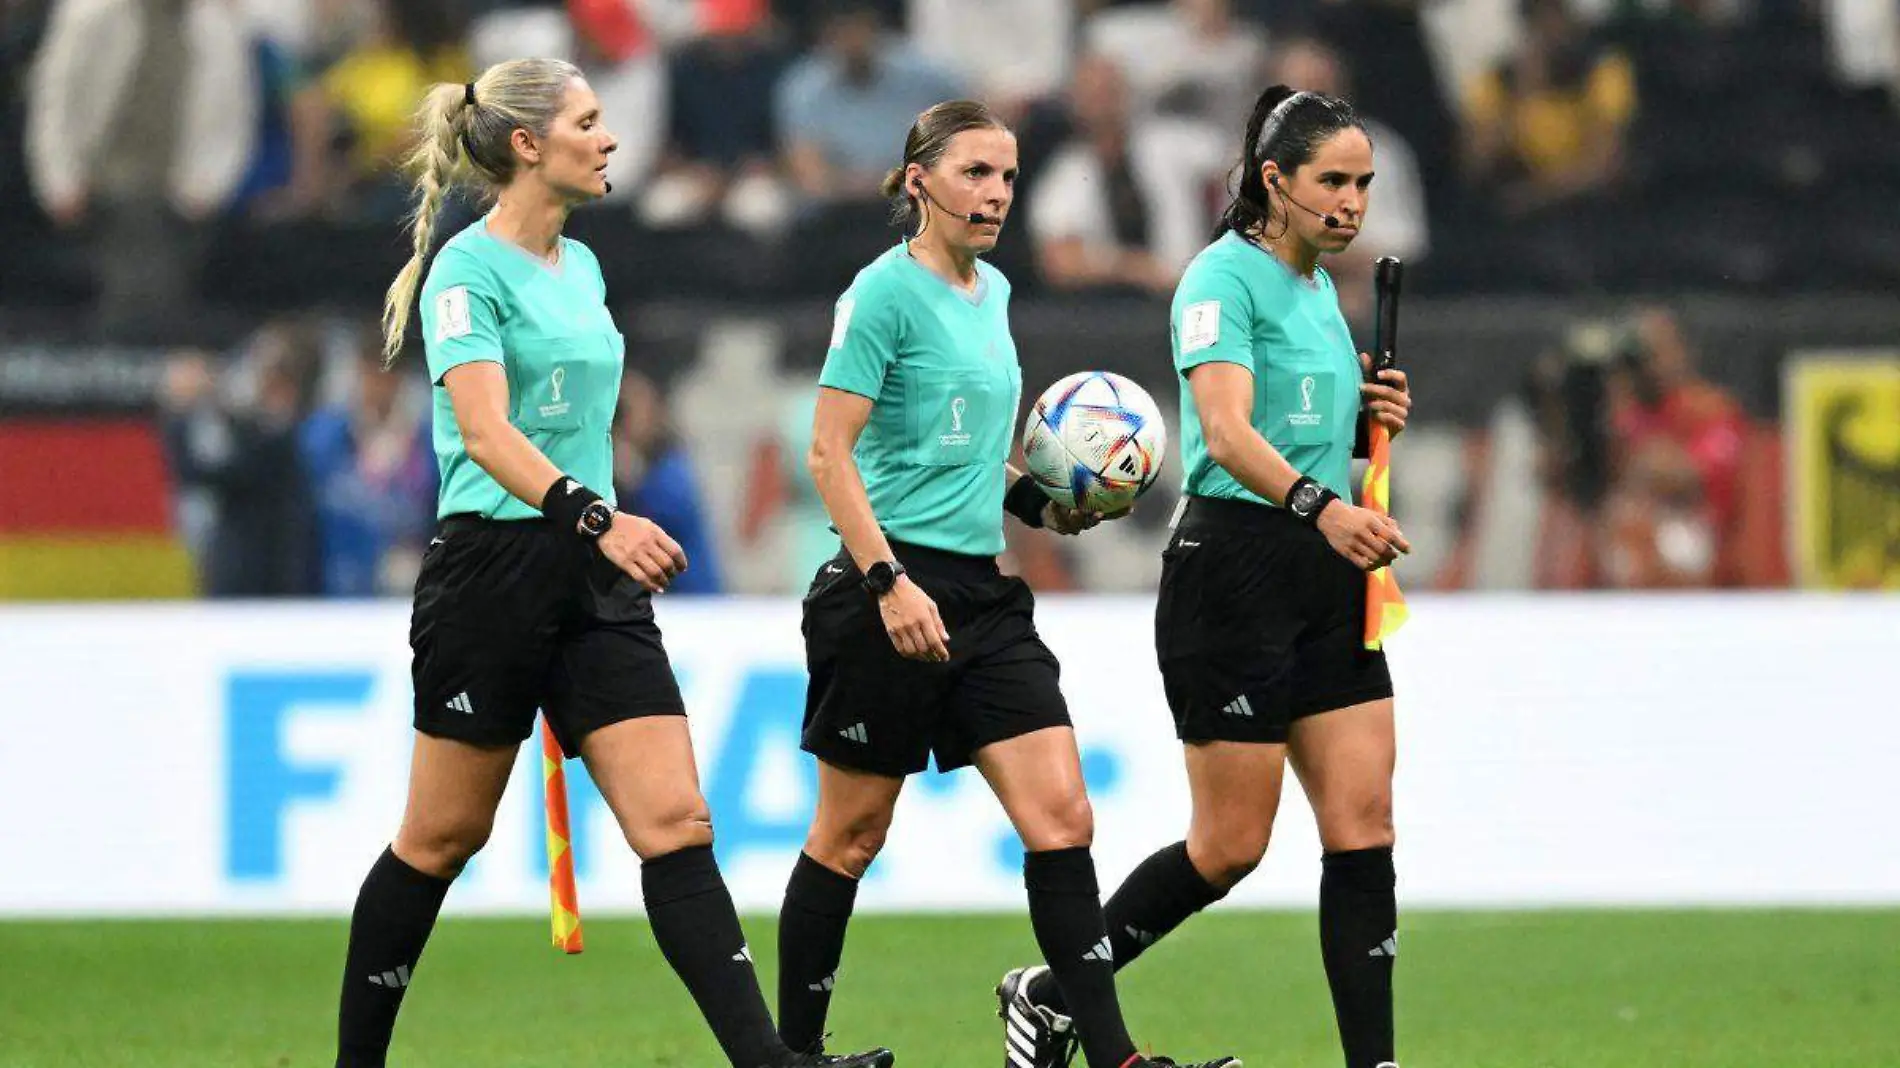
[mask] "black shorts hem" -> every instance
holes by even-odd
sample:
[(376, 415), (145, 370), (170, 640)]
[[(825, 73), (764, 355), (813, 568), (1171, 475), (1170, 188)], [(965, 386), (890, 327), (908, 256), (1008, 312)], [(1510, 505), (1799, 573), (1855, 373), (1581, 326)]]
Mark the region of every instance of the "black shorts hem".
[(1291, 706), (1290, 717), (1295, 720), (1338, 710), (1365, 703), (1395, 697), (1395, 690), (1390, 684), (1339, 690), (1319, 696), (1309, 696)]
[(1211, 722), (1199, 722), (1192, 725), (1177, 724), (1176, 736), (1185, 746), (1217, 741), (1269, 745), (1286, 745), (1290, 736), (1290, 721), (1284, 720), (1267, 724), (1255, 725), (1215, 720)]
[(807, 738), (800, 741), (801, 750), (828, 764), (850, 771), (904, 780), (911, 775), (927, 770), (928, 755), (923, 763), (913, 767), (906, 762), (891, 760), (880, 760), (875, 753), (861, 752), (841, 745), (834, 747), (827, 744), (818, 744)]
[(946, 765), (939, 762), (938, 771), (947, 772), (973, 765), (975, 754), (986, 747), (1019, 738), (1041, 730), (1065, 727), (1073, 729), (1073, 721), (1065, 711), (1036, 723), (1027, 719), (1013, 720), (1004, 728), (975, 742), (969, 749), (958, 756), (951, 758), (956, 762)]

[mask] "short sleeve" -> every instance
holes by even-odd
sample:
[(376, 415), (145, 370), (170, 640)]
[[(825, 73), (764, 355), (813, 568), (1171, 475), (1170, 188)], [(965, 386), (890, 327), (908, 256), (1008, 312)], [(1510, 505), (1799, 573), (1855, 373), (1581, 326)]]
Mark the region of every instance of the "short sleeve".
[(1252, 330), (1254, 318), (1253, 295), (1244, 282), (1227, 265), (1199, 263), (1192, 265), (1177, 288), (1170, 330), (1175, 367), (1183, 375), (1195, 367), (1214, 362), (1234, 363), (1254, 370)]
[(820, 376), (820, 385), (875, 399), (880, 395), (886, 374), (895, 359), (901, 339), (897, 302), (888, 287), (874, 282), (854, 285), (836, 304), (829, 346)]
[(491, 274), (469, 257), (447, 250), (437, 258), (423, 292), (421, 318), (426, 355), (432, 380), (439, 383), (449, 370), (470, 362), (505, 362), (500, 336), (500, 310)]

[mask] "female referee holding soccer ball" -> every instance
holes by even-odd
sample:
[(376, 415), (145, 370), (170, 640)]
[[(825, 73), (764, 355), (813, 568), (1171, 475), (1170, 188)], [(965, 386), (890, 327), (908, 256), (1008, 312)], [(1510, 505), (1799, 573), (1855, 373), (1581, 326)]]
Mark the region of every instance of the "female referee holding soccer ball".
[(918, 231), (863, 269), (838, 303), (816, 411), (809, 467), (844, 550), (820, 568), (803, 603), (810, 680), (802, 746), (819, 760), (819, 797), (813, 824), (788, 886), (780, 927), (780, 1028), (788, 1046), (809, 1050), (819, 1044), (858, 882), (884, 841), (903, 782), (935, 758), (939, 772), (974, 763), (994, 790), (1026, 847), (1024, 873), (1035, 935), (1083, 1031), (1083, 1050), (1091, 1068), (1173, 1063), (1141, 1058), (1128, 1035), (1118, 1006), (1091, 849), (1093, 826), (1074, 735), (1058, 683), (1058, 663), (1036, 633), (1030, 588), (997, 570), (1006, 510), (1028, 524), (1075, 533), (1101, 518), (1057, 506), (1006, 464), (1021, 390), (1021, 374), (1007, 322), (1009, 283), (979, 257), (994, 247), (1011, 205), (1017, 169), (1016, 139), (982, 104), (954, 100), (920, 114), (884, 190)]
[(607, 192), (606, 165), (617, 144), (603, 124), (596, 97), (574, 66), (554, 60), (517, 60), (493, 66), (474, 83), (432, 88), (422, 110), (413, 257), (390, 287), (385, 313), (386, 353), (398, 355), (445, 191), (464, 180), (494, 199), (493, 211), (445, 242), (422, 283), (424, 344), (435, 389), (434, 442), (442, 472), (440, 533), (425, 554), (412, 613), (415, 740), (407, 803), (399, 830), (364, 882), (353, 913), (340, 1004), (338, 1068), (384, 1065), (400, 1005), (452, 880), (486, 840), (518, 750), (541, 708), (566, 752), (580, 754), (642, 864), (642, 892), (656, 943), (696, 1000), (733, 1068), (827, 1065), (885, 1068), (887, 1050), (838, 1059), (793, 1053), (778, 1039), (711, 847), (712, 833), (678, 689), (653, 616), (650, 597), (688, 565), (676, 544), (655, 524), (612, 507), (610, 435), (624, 355), (594, 253), (560, 233), (570, 210)]
[[(1389, 565), (1410, 546), (1393, 520), (1350, 503), (1349, 471), (1360, 413), (1402, 432), (1410, 406), (1403, 372), (1383, 370), (1379, 382), (1360, 384), (1371, 358), (1355, 352), (1331, 282), (1317, 260), (1350, 244), (1367, 210), (1374, 147), (1348, 103), (1275, 85), (1260, 95), (1246, 129), (1239, 188), (1216, 238), (1187, 268), (1171, 307), (1174, 363), (1188, 383), (1181, 399), (1186, 500), (1165, 556), (1157, 609), (1157, 645), (1165, 691), (1185, 753), (1192, 803), (1188, 837), (1139, 864), (1105, 906), (1116, 967), (1125, 965), (1191, 915), (1220, 899), (1261, 861), (1268, 843), (1289, 758), (1315, 812), (1324, 853), (1320, 895), (1320, 943), (1348, 1068), (1394, 1066), (1392, 972), (1397, 946), (1391, 791), (1395, 752), (1392, 684), (1383, 653), (1363, 648), (1366, 571)], [(1005, 978), (1004, 991), (1035, 1033), (1035, 1068), (1057, 1063), (1069, 1014), (1062, 991), (1041, 969), (1019, 969)]]

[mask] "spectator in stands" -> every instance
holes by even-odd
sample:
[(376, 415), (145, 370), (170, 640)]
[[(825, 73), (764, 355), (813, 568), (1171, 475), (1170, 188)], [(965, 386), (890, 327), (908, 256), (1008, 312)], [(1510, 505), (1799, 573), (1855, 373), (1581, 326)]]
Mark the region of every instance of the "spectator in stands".
[(427, 388), (400, 370), (383, 370), (379, 326), (361, 331), (350, 359), (351, 388), (342, 402), (317, 408), (301, 426), (299, 447), (317, 508), (322, 593), (332, 597), (367, 597), (408, 591), (413, 587), (422, 554), (433, 531), (438, 472), (430, 436)]
[(233, 0), (56, 0), (32, 77), (25, 146), (34, 191), (45, 213), (60, 227), (82, 231), (91, 243), (99, 288), (98, 325), (109, 338), (139, 342), (176, 333), (193, 319), (206, 226), (231, 198), (251, 161), (259, 95), (243, 13)]
[(1468, 181), (1496, 193), (1484, 202), (1518, 217), (1606, 190), (1621, 173), (1625, 136), (1637, 106), (1633, 66), (1620, 51), (1600, 45), (1570, 14), (1563, 0), (1520, 0), (1526, 33), (1518, 51), (1478, 79), (1466, 99), (1465, 168)]
[(666, 160), (643, 205), (648, 222), (660, 226), (697, 224), (716, 206), (729, 224), (757, 233), (770, 233), (783, 222), (789, 208), (787, 191), (779, 179), (771, 94), (790, 63), (791, 55), (776, 27), (768, 18), (756, 17), (749, 20), (734, 19), (708, 26), (699, 38), (681, 47), (669, 59), (669, 108)]
[(1231, 0), (1171, 0), (1112, 8), (1093, 15), (1084, 26), (1083, 50), (1108, 55), (1123, 69), (1132, 92), (1134, 112), (1159, 111), (1204, 121), (1222, 129), (1234, 114), (1246, 114), (1260, 88), (1260, 74), (1268, 55), (1266, 34), (1258, 27), (1236, 16)]
[(641, 516), (660, 526), (677, 542), (691, 565), (667, 586), (669, 594), (715, 594), (724, 590), (717, 550), (687, 450), (672, 427), (663, 393), (651, 379), (636, 370), (623, 375), (618, 412), (614, 428), (614, 479), (620, 510)]
[(890, 144), (902, 138), (918, 114), (939, 101), (963, 95), (957, 80), (914, 52), (899, 39), (886, 37), (876, 6), (866, 0), (833, 0), (824, 13), (821, 50), (795, 64), (778, 84), (775, 102), (777, 127), (790, 175), (798, 191), (811, 201), (878, 200)]
[[(1069, 80), (1075, 17), (1073, 0), (909, 0), (909, 33), (919, 51), (945, 68), (959, 72), (971, 79), (973, 91), (1007, 122), (1017, 123), (1031, 102), (1059, 93)], [(1007, 34), (1008, 47), (999, 46), (998, 36)]]
[(203, 591), (215, 598), (311, 596), (318, 590), (315, 508), (299, 457), (297, 428), (304, 415), (315, 354), (310, 331), (299, 325), (271, 324), (256, 335), (232, 376), (221, 386), (209, 372), (208, 360), (197, 354), (181, 355), (167, 379), (168, 391), (162, 398), (162, 427), (174, 481), (185, 494), (208, 504), (210, 531), (199, 567)]
[[(1358, 112), (1375, 147), (1377, 167), (1369, 209), (1360, 235), (1345, 251), (1329, 256), (1325, 265), (1338, 291), (1342, 310), (1354, 324), (1369, 323), (1373, 304), (1372, 265), (1380, 256), (1395, 256), (1414, 264), (1427, 252), (1428, 216), (1418, 160), (1408, 141), (1374, 115)], [(1339, 55), (1315, 38), (1285, 40), (1277, 45), (1269, 81), (1345, 99), (1352, 99), (1352, 85)]]
[(1635, 318), (1627, 362), (1609, 382), (1609, 417), (1612, 430), (1614, 479), (1606, 502), (1601, 557), (1606, 585), (1639, 588), (1728, 585), (1734, 582), (1747, 420), (1734, 396), (1698, 375), (1687, 339), (1676, 316), (1662, 307), (1644, 308)]
[[(474, 73), (466, 47), (467, 25), (452, 0), (378, 0), (367, 33), (295, 96), (292, 109), (293, 163), (290, 204), (295, 212), (342, 212), (373, 219), (396, 219), (407, 207), (407, 186), (398, 170), (415, 139), (414, 104), (434, 82), (461, 83)], [(337, 153), (338, 143), (347, 144), (347, 153)]]
[(1079, 60), (1069, 96), (1076, 136), (1058, 150), (1035, 185), (1026, 209), (1041, 276), (1052, 287), (1068, 290), (1115, 290), (1160, 295), (1170, 293), (1186, 265), (1204, 242), (1213, 219), (1211, 190), (1225, 160), (1219, 132), (1191, 122), (1132, 113), (1126, 83), (1115, 59), (1091, 54)]

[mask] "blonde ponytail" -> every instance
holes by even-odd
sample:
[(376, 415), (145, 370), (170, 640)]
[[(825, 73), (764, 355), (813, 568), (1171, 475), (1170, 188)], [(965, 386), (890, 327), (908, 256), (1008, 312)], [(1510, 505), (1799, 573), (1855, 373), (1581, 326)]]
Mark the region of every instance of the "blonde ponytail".
[(471, 84), (437, 84), (430, 89), (417, 115), (420, 138), (403, 165), (416, 175), (414, 190), (415, 208), (406, 223), (412, 234), (412, 254), (386, 292), (382, 318), (384, 366), (392, 364), (401, 352), (442, 207), (448, 193), (459, 184), (474, 183), (491, 195), (512, 180), (518, 160), (510, 141), (516, 129), (525, 129), (537, 137), (545, 137), (560, 111), (569, 82), (582, 75), (573, 64), (553, 59), (520, 59), (493, 65)]
[(419, 115), (421, 137), (404, 164), (418, 175), (414, 186), (415, 207), (407, 223), (412, 235), (412, 254), (387, 291), (382, 316), (385, 367), (393, 363), (401, 351), (440, 209), (461, 168), (465, 129), (466, 87), (444, 83), (431, 87)]

